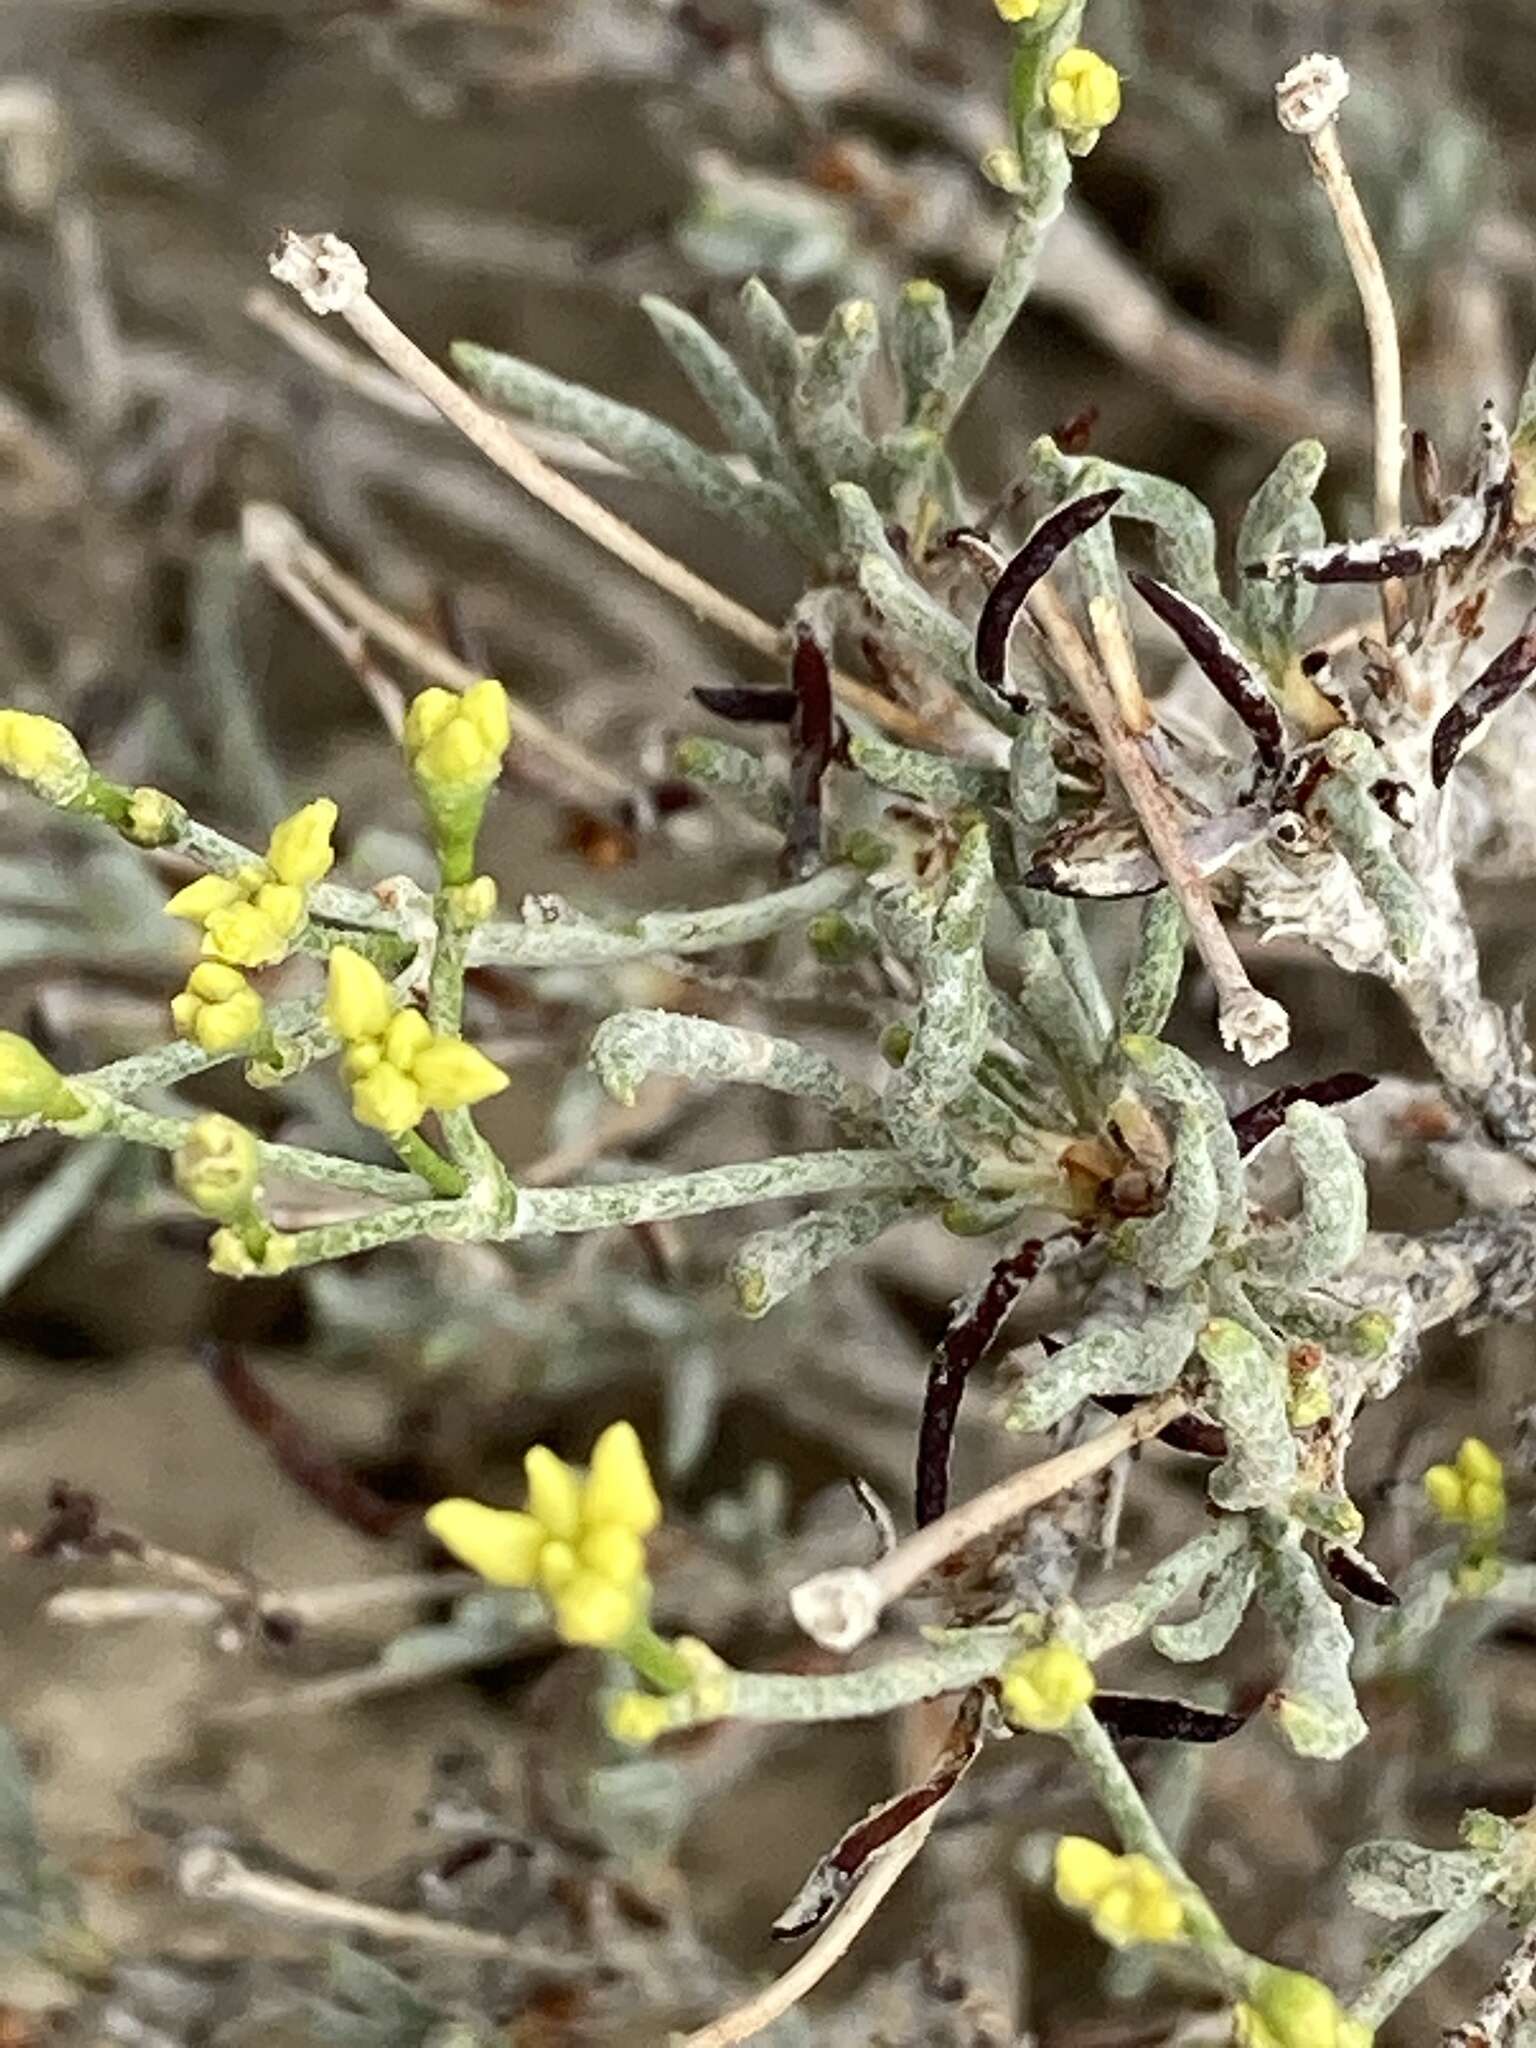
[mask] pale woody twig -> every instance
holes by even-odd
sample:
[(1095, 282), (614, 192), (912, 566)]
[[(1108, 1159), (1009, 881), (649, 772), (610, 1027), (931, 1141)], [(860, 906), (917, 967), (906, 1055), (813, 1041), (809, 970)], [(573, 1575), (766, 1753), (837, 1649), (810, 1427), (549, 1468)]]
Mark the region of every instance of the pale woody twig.
[(1190, 1406), (1182, 1392), (1171, 1391), (1132, 1410), (1089, 1441), (1009, 1476), (926, 1526), (871, 1566), (834, 1569), (804, 1582), (791, 1593), (791, 1607), (800, 1626), (821, 1646), (846, 1654), (873, 1636), (884, 1609), (903, 1596), (949, 1557), (1108, 1466), (1124, 1452), (1156, 1435)]
[[(559, 517), (736, 640), (778, 664), (786, 657), (784, 637), (770, 624), (679, 563), (539, 458), (504, 420), (484, 408), (413, 343), (369, 295), (366, 269), (354, 249), (333, 235), (303, 236), (288, 230), (270, 264), (273, 276), (297, 290), (310, 310), (322, 315), (336, 311), (380, 359), (418, 390), (496, 466)], [(921, 741), (934, 738), (927, 721), (839, 671), (833, 685), (843, 701), (893, 731)]]
[(867, 1863), (861, 1881), (831, 1922), (791, 1968), (743, 2004), (703, 2028), (682, 2037), (678, 2048), (727, 2048), (755, 2037), (803, 2000), (843, 1958), (921, 1850), (939, 1816), (941, 1805), (935, 1805)]
[[(1401, 485), (1404, 449), (1404, 406), (1401, 349), (1394, 307), (1377, 246), (1338, 141), (1337, 113), (1349, 91), (1349, 76), (1338, 59), (1318, 54), (1305, 59), (1282, 79), (1276, 91), (1277, 114), (1283, 128), (1305, 140), (1316, 176), (1333, 213), (1362, 305), (1370, 352), (1375, 434), (1375, 530), (1382, 535), (1396, 532), (1402, 525)], [(1389, 644), (1405, 619), (1405, 605), (1401, 583), (1390, 581), (1382, 585), (1383, 618)]]
[[(1169, 886), (1183, 909), (1194, 944), (1215, 984), (1221, 1038), (1253, 1065), (1284, 1051), (1291, 1031), (1285, 1010), (1255, 989), (1185, 847), (1183, 830), (1149, 761), (1121, 718), (1115, 696), (1058, 594), (1044, 581), (1031, 594), (1029, 605), (1054, 655), (1084, 705), (1111, 766), (1122, 785)], [(1104, 601), (1093, 600), (1090, 606), (1099, 626)], [(1123, 641), (1113, 644), (1119, 657)]]

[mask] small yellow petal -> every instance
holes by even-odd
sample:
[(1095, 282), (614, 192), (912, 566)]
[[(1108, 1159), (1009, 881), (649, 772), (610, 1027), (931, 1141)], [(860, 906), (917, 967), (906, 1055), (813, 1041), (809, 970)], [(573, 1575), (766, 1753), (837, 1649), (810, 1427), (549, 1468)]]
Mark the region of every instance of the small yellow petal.
[(425, 1105), (413, 1081), (385, 1061), (353, 1083), (351, 1098), (353, 1114), (363, 1125), (393, 1136), (415, 1129), (425, 1115)]
[(241, 994), (250, 988), (246, 978), (238, 969), (218, 961), (202, 961), (193, 967), (186, 984), (188, 993), (207, 1002), (223, 1002)]
[(621, 1421), (608, 1426), (594, 1444), (583, 1502), (584, 1517), (591, 1523), (620, 1525), (644, 1537), (659, 1525), (662, 1511), (638, 1434), (630, 1423)]
[(639, 1614), (635, 1597), (617, 1589), (593, 1573), (581, 1572), (552, 1599), (556, 1629), (564, 1641), (576, 1646), (613, 1647), (628, 1634)]
[(390, 1022), (384, 1036), (383, 1049), (384, 1057), (404, 1072), (411, 1072), (416, 1058), (433, 1040), (432, 1030), (424, 1014), (412, 1007), (397, 1012)]
[(405, 745), (411, 754), (417, 753), (430, 739), (453, 719), (458, 711), (460, 699), (453, 691), (434, 686), (419, 693), (412, 701), (407, 711), (404, 730)]
[(257, 1037), (265, 1022), (265, 1006), (258, 992), (248, 986), (242, 991), (221, 1002), (201, 1005), (192, 1023), (189, 1034), (204, 1051), (219, 1056), (241, 1049)]
[(388, 983), (375, 965), (352, 947), (338, 946), (329, 954), (325, 1019), (331, 1030), (347, 1044), (383, 1037), (393, 1012), (393, 1001)]
[(1113, 1882), (1118, 1859), (1106, 1846), (1088, 1838), (1065, 1835), (1056, 1844), (1054, 1868), (1056, 1894), (1062, 1903), (1077, 1909), (1090, 1908), (1106, 1888)]
[(287, 935), (254, 903), (238, 902), (226, 909), (214, 911), (204, 923), (203, 951), (225, 962), (245, 967), (259, 967), (282, 959), (287, 951)]
[(311, 802), (278, 824), (269, 838), (267, 862), (280, 883), (301, 887), (312, 886), (329, 872), (334, 862), (332, 837), (338, 814), (336, 803), (325, 797)]
[(642, 1540), (632, 1529), (609, 1523), (587, 1528), (581, 1540), (579, 1553), (582, 1564), (622, 1590), (631, 1590), (644, 1578), (645, 1552)]
[(465, 692), (462, 702), (462, 713), (476, 729), (487, 747), (499, 754), (504, 753), (510, 743), (511, 733), (510, 709), (505, 689), (497, 679), (487, 678), (476, 683)]
[(278, 882), (263, 884), (256, 892), (254, 905), (282, 937), (290, 936), (303, 921), (305, 913), (304, 891), (291, 884)]
[(435, 1503), (426, 1513), (425, 1524), (430, 1533), (461, 1562), (492, 1584), (525, 1588), (534, 1585), (545, 1539), (543, 1529), (527, 1513), (496, 1509), (468, 1499), (454, 1498)]
[(1431, 1467), (1424, 1473), (1423, 1482), (1424, 1490), (1430, 1504), (1443, 1519), (1455, 1521), (1464, 1518), (1464, 1491), (1461, 1477), (1454, 1467), (1448, 1464), (1439, 1464)]
[(528, 1509), (551, 1536), (571, 1544), (578, 1539), (581, 1529), (581, 1479), (575, 1470), (546, 1446), (536, 1445), (525, 1454), (524, 1463), (528, 1486)]
[(210, 914), (225, 909), (242, 900), (244, 892), (238, 883), (230, 877), (205, 874), (175, 893), (164, 906), (168, 915), (199, 924), (204, 923)]
[(249, 1210), (257, 1189), (260, 1169), (260, 1146), (253, 1132), (227, 1116), (211, 1112), (193, 1120), (173, 1158), (173, 1171), (178, 1189), (201, 1214), (228, 1223)]
[(538, 1584), (550, 1596), (557, 1593), (574, 1579), (580, 1567), (576, 1551), (569, 1543), (556, 1539), (546, 1541), (539, 1557)]
[(509, 1084), (509, 1077), (479, 1050), (458, 1038), (436, 1038), (413, 1057), (410, 1072), (428, 1107), (440, 1112), (471, 1106), (503, 1091)]

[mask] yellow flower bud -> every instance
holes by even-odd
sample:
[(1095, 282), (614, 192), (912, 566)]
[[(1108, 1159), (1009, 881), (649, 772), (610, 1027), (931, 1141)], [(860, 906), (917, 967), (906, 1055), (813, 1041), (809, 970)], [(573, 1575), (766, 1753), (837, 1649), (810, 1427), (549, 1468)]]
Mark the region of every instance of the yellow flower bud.
[(224, 1222), (232, 1221), (249, 1211), (256, 1195), (260, 1169), (260, 1146), (253, 1132), (227, 1116), (211, 1113), (195, 1118), (173, 1158), (173, 1172), (178, 1189), (202, 1214)]
[(1454, 1466), (1447, 1464), (1439, 1464), (1429, 1467), (1423, 1477), (1423, 1486), (1430, 1504), (1444, 1520), (1460, 1520), (1463, 1502), (1463, 1491), (1461, 1479)]
[(528, 1488), (528, 1509), (549, 1535), (573, 1544), (579, 1536), (582, 1521), (581, 1480), (575, 1469), (544, 1445), (536, 1445), (525, 1454), (524, 1465)]
[(1056, 1641), (1020, 1653), (1005, 1666), (1001, 1678), (1002, 1703), (1009, 1719), (1017, 1726), (1044, 1732), (1060, 1731), (1093, 1696), (1096, 1688), (1092, 1669), (1080, 1653), (1064, 1642)]
[(1462, 1441), (1457, 1454), (1457, 1468), (1468, 1482), (1481, 1481), (1502, 1485), (1504, 1476), (1502, 1460), (1483, 1440), (1469, 1436)]
[(329, 954), (325, 1022), (338, 1037), (349, 1044), (384, 1037), (393, 1013), (394, 1003), (388, 983), (373, 962), (350, 947), (338, 946)]
[(657, 1739), (667, 1728), (669, 1717), (665, 1701), (653, 1695), (637, 1692), (625, 1692), (610, 1698), (604, 1707), (604, 1720), (609, 1734), (619, 1743), (632, 1747), (646, 1747)]
[(995, 0), (996, 11), (1003, 21), (1012, 24), (1027, 22), (1036, 22), (1046, 25), (1062, 11), (1064, 0)]
[(493, 1585), (527, 1588), (535, 1583), (547, 1533), (532, 1515), (517, 1511), (496, 1509), (465, 1498), (449, 1498), (434, 1504), (424, 1516), (426, 1528), (454, 1557)]
[(1238, 2038), (1245, 2048), (1370, 2048), (1373, 2031), (1344, 2012), (1328, 1987), (1303, 1972), (1264, 1965), (1257, 1976), (1250, 2000), (1238, 2008), (1236, 2016)]
[(332, 837), (338, 814), (337, 805), (330, 799), (320, 797), (279, 823), (270, 836), (266, 860), (278, 882), (304, 889), (323, 879), (334, 863)]
[(383, 1061), (383, 1041), (378, 1039), (365, 1039), (352, 1044), (343, 1055), (340, 1063), (343, 1076), (350, 1083), (372, 1072)]
[(353, 1084), (351, 1098), (353, 1113), (358, 1121), (389, 1136), (397, 1136), (416, 1127), (426, 1113), (426, 1106), (413, 1080), (387, 1062), (382, 1062)]
[(1055, 125), (1070, 138), (1080, 140), (1092, 138), (1117, 117), (1121, 104), (1120, 76), (1113, 66), (1087, 48), (1076, 46), (1064, 52), (1055, 65), (1047, 91), (1047, 104)]
[(551, 1599), (556, 1628), (562, 1639), (571, 1645), (608, 1648), (620, 1643), (638, 1620), (639, 1610), (635, 1596), (611, 1585), (593, 1572), (580, 1572)]
[(183, 808), (164, 792), (149, 786), (135, 788), (131, 795), (125, 828), (126, 835), (134, 844), (145, 847), (158, 847), (172, 843), (185, 819)]
[(442, 1112), (471, 1106), (504, 1090), (509, 1084), (509, 1077), (483, 1054), (460, 1038), (436, 1038), (412, 1058), (411, 1076), (428, 1108)]
[(85, 793), (90, 779), (89, 763), (73, 734), (62, 723), (42, 715), (9, 708), (0, 710), (0, 769), (31, 785), (42, 799), (59, 806), (72, 804)]
[(1118, 1857), (1104, 1845), (1085, 1837), (1065, 1836), (1057, 1841), (1054, 1863), (1055, 1890), (1062, 1903), (1078, 1910), (1089, 1909), (1114, 1880)]
[(384, 1058), (404, 1072), (412, 1072), (415, 1059), (434, 1041), (431, 1028), (425, 1016), (418, 1010), (407, 1008), (397, 1012), (390, 1022), (384, 1036), (382, 1051)]
[(194, 968), (183, 991), (173, 998), (170, 1008), (177, 1034), (192, 1040), (206, 1052), (219, 1056), (241, 1049), (260, 1033), (266, 1016), (262, 998), (237, 969), (218, 961), (202, 961)]
[(237, 880), (221, 875), (205, 874), (175, 893), (165, 905), (166, 914), (201, 925), (212, 915), (242, 901), (246, 893)]
[(631, 1423), (620, 1421), (605, 1429), (594, 1444), (583, 1501), (583, 1515), (589, 1523), (616, 1524), (645, 1537), (660, 1523), (662, 1511), (640, 1440)]
[(0, 1117), (13, 1118), (40, 1116), (63, 1122), (81, 1114), (83, 1106), (56, 1069), (30, 1041), (15, 1033), (0, 1030)]
[(643, 1541), (633, 1530), (613, 1523), (587, 1527), (579, 1547), (579, 1557), (583, 1565), (620, 1589), (631, 1589), (644, 1578), (645, 1554)]
[(438, 689), (424, 692), (413, 702), (406, 719), (405, 742), (414, 772), (422, 784), (451, 787), (486, 788), (497, 779), (510, 736), (510, 717), (504, 688), (492, 678), (474, 684), (460, 699)]

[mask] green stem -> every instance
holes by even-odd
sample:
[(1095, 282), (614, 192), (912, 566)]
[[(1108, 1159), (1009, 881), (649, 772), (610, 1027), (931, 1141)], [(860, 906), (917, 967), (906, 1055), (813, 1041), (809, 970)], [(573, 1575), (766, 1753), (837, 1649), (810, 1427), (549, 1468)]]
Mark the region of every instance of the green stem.
[(1494, 1909), (1490, 1901), (1482, 1900), (1442, 1913), (1385, 1964), (1349, 2008), (1352, 2017), (1372, 2028), (1379, 2027), (1446, 1959), (1480, 1930)]
[(648, 1621), (636, 1624), (617, 1647), (617, 1653), (628, 1661), (639, 1675), (661, 1693), (670, 1695), (685, 1692), (693, 1681), (693, 1674), (687, 1663), (674, 1648), (658, 1635)]
[(464, 1175), (444, 1158), (415, 1130), (401, 1133), (390, 1139), (392, 1147), (408, 1170), (444, 1198), (458, 1198), (464, 1194), (466, 1185)]
[(1008, 228), (999, 262), (983, 301), (955, 352), (942, 383), (932, 392), (921, 410), (921, 424), (941, 436), (946, 435), (1007, 335), (1035, 283), (1045, 236), (1063, 209), (1071, 178), (1070, 157), (1060, 136), (1050, 132), (1038, 138), (1036, 152), (1024, 169), (1033, 179), (1032, 189), (1019, 203)]
[(1185, 1905), (1186, 1925), (1191, 1941), (1220, 1974), (1227, 1987), (1238, 1994), (1246, 1989), (1253, 1970), (1252, 1959), (1228, 1936), (1213, 1908), (1190, 1878), (1158, 1826), (1111, 1739), (1089, 1707), (1081, 1708), (1063, 1733), (1077, 1759), (1093, 1783), (1094, 1792), (1126, 1850), (1146, 1855), (1178, 1888)]

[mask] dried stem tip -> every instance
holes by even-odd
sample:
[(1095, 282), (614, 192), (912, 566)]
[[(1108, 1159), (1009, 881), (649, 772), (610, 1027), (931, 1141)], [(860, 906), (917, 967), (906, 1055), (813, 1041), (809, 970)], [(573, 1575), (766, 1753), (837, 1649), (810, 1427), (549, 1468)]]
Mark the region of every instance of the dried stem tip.
[(296, 290), (310, 311), (320, 316), (346, 311), (368, 292), (368, 270), (353, 247), (330, 232), (307, 236), (285, 228), (268, 262), (273, 279)]
[(1281, 80), (1276, 88), (1277, 118), (1287, 131), (1302, 138), (1317, 135), (1335, 119), (1350, 90), (1350, 75), (1336, 57), (1315, 53), (1299, 61)]

